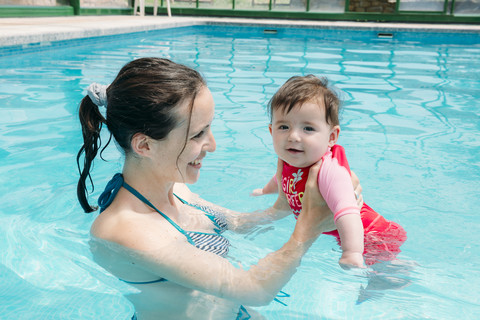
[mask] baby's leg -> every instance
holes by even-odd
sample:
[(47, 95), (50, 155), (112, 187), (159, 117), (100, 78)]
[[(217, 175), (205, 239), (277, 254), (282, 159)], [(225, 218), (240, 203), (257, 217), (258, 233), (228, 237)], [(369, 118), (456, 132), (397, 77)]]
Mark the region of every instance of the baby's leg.
[(366, 265), (372, 265), (376, 263), (394, 260), (401, 251), (400, 248), (407, 238), (406, 231), (397, 223), (390, 221), (386, 221), (388, 224), (386, 228), (377, 229), (377, 228), (365, 234), (365, 247), (364, 254)]

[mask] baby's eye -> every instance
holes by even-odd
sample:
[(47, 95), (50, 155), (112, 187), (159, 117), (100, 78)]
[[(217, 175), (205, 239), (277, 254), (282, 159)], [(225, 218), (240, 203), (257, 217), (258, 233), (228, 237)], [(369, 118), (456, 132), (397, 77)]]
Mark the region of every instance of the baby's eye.
[(287, 130), (288, 128), (288, 126), (286, 125), (279, 125), (278, 129), (279, 128), (281, 130)]
[(310, 126), (304, 127), (304, 130), (310, 132), (315, 131), (315, 128), (311, 127), (312, 126)]

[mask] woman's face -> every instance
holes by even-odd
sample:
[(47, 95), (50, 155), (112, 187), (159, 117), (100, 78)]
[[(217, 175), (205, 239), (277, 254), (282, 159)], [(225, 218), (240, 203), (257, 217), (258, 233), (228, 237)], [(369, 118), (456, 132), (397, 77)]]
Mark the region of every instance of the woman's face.
[[(166, 139), (158, 141), (155, 145), (156, 172), (160, 175), (168, 175), (170, 180), (175, 182), (194, 183), (198, 180), (203, 159), (207, 152), (213, 152), (216, 148), (216, 143), (211, 129), (211, 125), (214, 115), (214, 103), (212, 95), (209, 89), (204, 86), (197, 95), (194, 101), (191, 117), (190, 127), (188, 130), (188, 123), (190, 102), (187, 102), (178, 109), (178, 115), (179, 123), (175, 129), (170, 132)], [(183, 147), (186, 141), (185, 149)]]

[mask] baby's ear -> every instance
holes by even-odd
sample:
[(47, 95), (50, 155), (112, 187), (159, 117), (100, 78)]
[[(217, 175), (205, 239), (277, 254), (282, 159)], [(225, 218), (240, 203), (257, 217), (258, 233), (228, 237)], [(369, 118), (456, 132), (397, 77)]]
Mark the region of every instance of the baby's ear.
[(270, 134), (272, 134), (272, 124), (270, 124), (268, 125)]
[(331, 128), (330, 132), (329, 141), (329, 147), (333, 147), (337, 142), (339, 137), (340, 131), (340, 127), (341, 126), (337, 125), (332, 128)]

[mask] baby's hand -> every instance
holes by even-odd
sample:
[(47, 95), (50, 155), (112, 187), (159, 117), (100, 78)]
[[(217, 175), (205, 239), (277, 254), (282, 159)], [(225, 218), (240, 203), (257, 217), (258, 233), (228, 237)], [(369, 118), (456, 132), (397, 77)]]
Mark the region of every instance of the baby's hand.
[(264, 195), (264, 193), (263, 188), (257, 188), (259, 189), (255, 189), (249, 194), (252, 196), (259, 196)]
[(278, 188), (277, 183), (276, 176), (275, 176), (270, 179), (270, 181), (262, 188), (256, 189), (252, 191), (250, 195), (253, 196), (258, 196), (276, 193), (278, 192)]
[(347, 270), (353, 268), (366, 268), (364, 262), (363, 256), (361, 253), (357, 252), (343, 252), (343, 253), (339, 261), (339, 265), (344, 269)]

